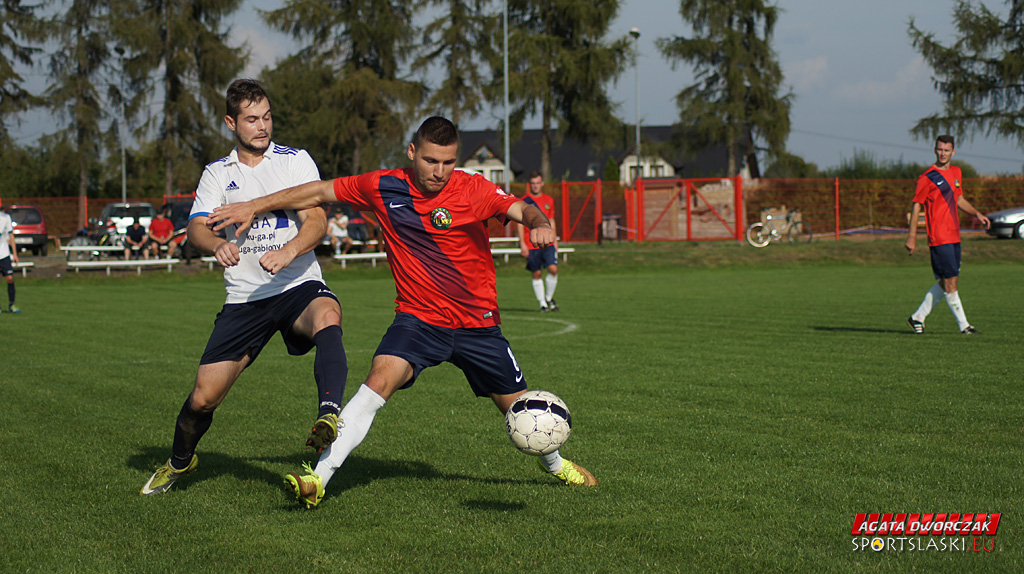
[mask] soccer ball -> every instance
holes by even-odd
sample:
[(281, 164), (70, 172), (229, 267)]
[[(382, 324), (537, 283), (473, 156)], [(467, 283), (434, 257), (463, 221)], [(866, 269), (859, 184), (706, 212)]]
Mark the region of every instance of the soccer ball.
[(506, 412), (506, 429), (513, 444), (524, 453), (536, 456), (552, 453), (569, 439), (572, 424), (570, 412), (567, 406), (558, 396), (546, 391), (528, 391), (517, 398)]

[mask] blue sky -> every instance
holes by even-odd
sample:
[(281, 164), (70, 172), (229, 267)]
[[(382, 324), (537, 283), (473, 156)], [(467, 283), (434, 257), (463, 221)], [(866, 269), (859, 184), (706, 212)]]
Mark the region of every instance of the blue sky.
[[(914, 140), (907, 132), (917, 119), (941, 110), (941, 100), (932, 85), (931, 71), (910, 45), (907, 33), (908, 21), (912, 16), (920, 27), (952, 40), (954, 31), (950, 22), (954, 0), (863, 0), (840, 2), (833, 0), (779, 0), (783, 12), (777, 24), (774, 45), (788, 84), (796, 97), (791, 116), (792, 129), (787, 149), (820, 167), (832, 167), (853, 156), (855, 150), (866, 150), (880, 158), (922, 163), (932, 162), (931, 142)], [(686, 33), (676, 0), (625, 0), (611, 31), (612, 37), (625, 36), (633, 26), (641, 30), (639, 67), (640, 89), (639, 103), (635, 97), (634, 71), (631, 66), (611, 89), (612, 98), (620, 104), (619, 117), (632, 124), (638, 106), (642, 125), (666, 125), (676, 120), (675, 95), (694, 79), (689, 67), (673, 68), (655, 49), (655, 39)], [(256, 15), (256, 8), (268, 10), (283, 6), (283, 0), (248, 0), (233, 23), (231, 40), (248, 42), (253, 58), (246, 75), (253, 75), (297, 47), (289, 37), (269, 30)], [(957, 134), (957, 158), (972, 164), (983, 174), (1021, 173), (1024, 156), (1014, 142)], [(466, 125), (472, 129), (494, 127), (502, 111), (498, 108)], [(39, 132), (37, 122), (27, 122), (22, 133)], [(1002, 11), (1004, 3), (984, 0), (991, 9)]]

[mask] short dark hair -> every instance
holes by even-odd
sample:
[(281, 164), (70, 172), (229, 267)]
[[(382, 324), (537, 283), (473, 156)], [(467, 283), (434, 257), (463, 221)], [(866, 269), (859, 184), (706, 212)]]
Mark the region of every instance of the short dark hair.
[(237, 120), (238, 117), (244, 104), (258, 103), (265, 99), (269, 102), (269, 97), (263, 87), (257, 80), (244, 78), (235, 80), (229, 85), (226, 95), (226, 105), (227, 115)]
[(459, 143), (459, 137), (458, 130), (451, 121), (445, 118), (437, 116), (433, 116), (425, 120), (416, 131), (412, 144), (417, 147), (426, 142), (441, 146), (448, 146)]
[(534, 170), (536, 171), (533, 171), (529, 174), (528, 181), (533, 179), (537, 177), (541, 177), (543, 180), (543, 175), (538, 171)]
[(936, 140), (937, 143), (947, 143), (951, 145), (955, 150), (955, 143), (954, 136), (945, 134), (943, 135), (939, 135)]

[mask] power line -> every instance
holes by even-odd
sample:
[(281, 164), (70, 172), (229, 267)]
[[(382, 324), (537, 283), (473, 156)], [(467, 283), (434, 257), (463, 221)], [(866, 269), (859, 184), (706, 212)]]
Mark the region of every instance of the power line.
[[(912, 146), (875, 141), (849, 137), (845, 136), (838, 136), (805, 130), (795, 129), (791, 129), (790, 132), (797, 133), (841, 141), (906, 150), (920, 152), (922, 147)], [(1015, 159), (978, 155), (958, 152), (958, 157), (972, 159), (1009, 162), (1012, 162), (1018, 165), (1024, 163), (1024, 158), (1019, 158)]]

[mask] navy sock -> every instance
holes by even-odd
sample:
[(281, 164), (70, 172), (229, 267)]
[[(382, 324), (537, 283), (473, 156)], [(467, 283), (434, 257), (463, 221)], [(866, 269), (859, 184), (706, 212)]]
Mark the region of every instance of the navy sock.
[(347, 360), (342, 340), (342, 330), (340, 326), (333, 325), (317, 332), (312, 338), (316, 348), (314, 363), (314, 377), (317, 384), (319, 396), (318, 418), (329, 413), (339, 414), (341, 408), (348, 372)]
[(15, 284), (10, 282), (7, 286), (9, 305), (14, 305), (15, 301)]
[(213, 411), (203, 412), (193, 410), (191, 406), (191, 395), (188, 396), (177, 418), (172, 449), (172, 467), (183, 470), (189, 463), (195, 451), (197, 444), (210, 427), (212, 423)]

